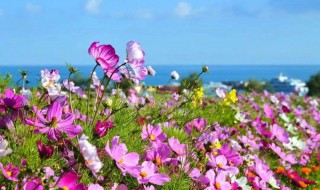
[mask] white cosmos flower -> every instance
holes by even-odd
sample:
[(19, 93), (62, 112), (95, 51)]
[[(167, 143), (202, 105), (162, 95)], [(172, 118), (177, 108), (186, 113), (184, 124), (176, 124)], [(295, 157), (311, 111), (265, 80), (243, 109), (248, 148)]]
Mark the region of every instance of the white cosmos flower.
[(80, 148), (80, 152), (81, 152), (85, 160), (86, 166), (94, 173), (98, 173), (102, 167), (103, 165), (98, 156), (96, 147), (91, 144), (87, 141), (88, 137), (87, 136), (83, 134), (80, 138), (78, 142)]
[(234, 176), (236, 175), (232, 175), (231, 178), (231, 182), (234, 183), (232, 182), (237, 182), (237, 183), (242, 189), (243, 190), (251, 190), (252, 188), (251, 186), (247, 185), (247, 181), (248, 182), (246, 177), (242, 177), (238, 179)]
[(291, 122), (290, 121), (290, 120), (285, 113), (282, 113), (279, 115), (281, 119), (285, 121), (287, 123)]
[(8, 142), (4, 139), (3, 138), (0, 142), (0, 158), (1, 158), (7, 155), (12, 153), (12, 149), (8, 148), (7, 150)]

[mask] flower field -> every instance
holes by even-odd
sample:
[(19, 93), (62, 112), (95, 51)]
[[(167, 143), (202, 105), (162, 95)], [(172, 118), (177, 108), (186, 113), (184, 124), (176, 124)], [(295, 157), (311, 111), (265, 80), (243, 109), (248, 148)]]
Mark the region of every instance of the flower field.
[[(268, 92), (240, 94), (234, 90), (227, 92), (222, 89), (216, 89), (217, 96), (205, 96), (201, 87), (185, 89), (178, 93), (168, 94), (159, 94), (156, 89), (147, 88), (142, 90), (133, 88), (125, 92), (118, 88), (111, 89), (111, 83), (119, 83), (125, 79), (131, 81), (132, 85), (137, 87), (149, 75), (156, 77), (156, 72), (150, 67), (145, 66), (145, 54), (138, 42), (130, 41), (126, 48), (127, 56), (123, 63), (119, 63), (119, 57), (112, 45), (101, 45), (97, 42), (92, 43), (87, 52), (93, 57), (93, 70), (86, 88), (81, 88), (69, 79), (77, 70), (69, 65), (70, 75), (68, 79), (60, 79), (59, 70), (41, 70), (41, 87), (29, 89), (22, 87), (0, 89), (0, 125), (1, 129), (0, 164), (1, 169), (0, 182), (1, 188), (34, 190), (49, 189), (61, 189), (65, 190), (80, 189), (98, 190), (103, 189), (219, 189), (223, 190), (279, 189), (320, 189), (320, 132), (320, 99), (313, 97), (301, 97), (294, 94), (273, 94)], [(199, 78), (213, 68), (199, 67)], [(102, 69), (106, 75), (100, 77), (95, 73), (96, 69)], [(178, 72), (173, 72), (171, 77), (174, 81), (179, 78)], [(23, 81), (27, 80), (27, 73), (23, 73)]]

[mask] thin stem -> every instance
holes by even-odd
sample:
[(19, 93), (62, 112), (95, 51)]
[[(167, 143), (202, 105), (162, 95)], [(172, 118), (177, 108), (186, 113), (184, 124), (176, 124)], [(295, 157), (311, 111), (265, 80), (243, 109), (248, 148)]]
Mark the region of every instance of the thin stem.
[(119, 68), (125, 65), (127, 63), (125, 62), (123, 63), (117, 67), (116, 68), (111, 74), (109, 78), (108, 76), (108, 80), (103, 92), (101, 95), (101, 97), (99, 97), (97, 105), (97, 111), (95, 111), (94, 116), (93, 116), (91, 124), (93, 124), (98, 112), (98, 110), (101, 104), (103, 97), (106, 92), (108, 88), (109, 82), (110, 84), (111, 79), (115, 72), (117, 72)]
[(68, 78), (69, 92), (69, 99), (71, 112), (73, 113), (72, 102), (72, 97), (70, 85), (70, 78), (72, 73), (70, 71)]
[(87, 125), (89, 118), (88, 116), (89, 112), (89, 108), (90, 92), (90, 85), (92, 80), (93, 74), (98, 65), (99, 65), (97, 61), (96, 64), (91, 73), (91, 74), (88, 85), (87, 90), (87, 106), (86, 117), (87, 115), (86, 120), (86, 125)]

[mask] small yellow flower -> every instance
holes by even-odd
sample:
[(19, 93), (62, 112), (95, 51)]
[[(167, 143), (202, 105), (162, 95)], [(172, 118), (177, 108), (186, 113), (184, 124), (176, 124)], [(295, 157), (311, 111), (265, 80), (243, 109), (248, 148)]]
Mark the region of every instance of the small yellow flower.
[(238, 100), (236, 93), (236, 90), (234, 89), (232, 90), (228, 93), (224, 99), (224, 104), (228, 106), (230, 106), (230, 104), (236, 103)]
[(204, 87), (199, 87), (201, 88), (196, 88), (194, 91), (194, 93), (192, 99), (193, 100), (192, 103), (193, 106), (201, 105), (202, 103), (202, 98), (204, 97), (203, 88)]

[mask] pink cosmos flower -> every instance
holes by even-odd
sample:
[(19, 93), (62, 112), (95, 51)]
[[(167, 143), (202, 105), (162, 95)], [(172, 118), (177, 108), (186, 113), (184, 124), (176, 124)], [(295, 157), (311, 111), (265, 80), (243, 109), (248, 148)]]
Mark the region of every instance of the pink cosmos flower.
[(91, 184), (88, 188), (88, 190), (104, 190), (104, 188), (98, 184)]
[(88, 52), (96, 61), (102, 68), (105, 72), (111, 69), (113, 69), (118, 62), (119, 61), (119, 57), (120, 56), (116, 55), (115, 50), (111, 45), (99, 45), (99, 42), (93, 42), (90, 47), (89, 46)]
[(216, 169), (219, 173), (220, 172), (224, 171), (231, 174), (235, 174), (239, 173), (239, 172), (238, 168), (230, 166), (227, 165), (228, 162), (225, 156), (224, 155), (220, 155), (216, 157), (213, 157), (211, 154), (209, 157), (208, 164), (209, 166), (216, 167)]
[(152, 183), (158, 185), (162, 185), (166, 182), (168, 182), (170, 181), (170, 177), (168, 176), (169, 175), (156, 173), (156, 167), (152, 162), (148, 161), (144, 161), (141, 166), (143, 166), (138, 170), (131, 174), (138, 179), (138, 183), (141, 184)]
[(15, 181), (16, 182), (20, 180), (16, 177), (19, 175), (20, 171), (19, 167), (15, 166), (12, 166), (11, 162), (10, 164), (9, 164), (4, 168), (2, 163), (0, 163), (0, 167), (2, 171), (2, 173), (4, 176), (6, 178), (11, 181)]
[(271, 119), (275, 118), (274, 117), (274, 112), (272, 108), (271, 108), (269, 104), (264, 104), (263, 109), (264, 109), (265, 117)]
[(272, 133), (272, 137), (271, 138), (277, 137), (276, 138), (276, 139), (283, 143), (288, 143), (290, 142), (289, 137), (289, 133), (284, 130), (283, 128), (276, 124), (275, 124), (271, 126), (271, 130), (270, 132)]
[(115, 136), (112, 141), (112, 146), (110, 149), (109, 142), (108, 140), (106, 147), (105, 148), (108, 155), (114, 160), (115, 160), (116, 164), (123, 174), (124, 176), (127, 172), (132, 173), (130, 172), (138, 167), (139, 158), (139, 154), (135, 152), (129, 153), (127, 154), (128, 151), (126, 145), (123, 143), (119, 143), (119, 136)]
[(177, 154), (181, 156), (186, 155), (186, 145), (184, 144), (180, 144), (180, 141), (179, 140), (174, 138), (175, 137), (171, 137), (168, 141), (169, 145), (173, 151)]
[(154, 150), (148, 150), (146, 153), (146, 161), (152, 161), (156, 166), (160, 166), (165, 163), (170, 162), (171, 159), (169, 158), (171, 153), (171, 150), (169, 146), (165, 144), (163, 144), (159, 146)]
[(230, 190), (231, 188), (231, 187), (230, 183), (226, 182), (226, 173), (224, 172), (218, 172), (217, 176), (214, 171), (211, 169), (206, 172), (205, 176), (201, 176), (200, 178), (200, 182), (205, 185), (208, 184), (208, 187), (204, 190)]
[(74, 120), (75, 116), (71, 113), (65, 116), (62, 115), (62, 109), (61, 105), (57, 102), (55, 100), (49, 107), (45, 116), (37, 110), (35, 110), (37, 117), (35, 122), (33, 118), (29, 119), (26, 119), (25, 122), (29, 125), (38, 127), (39, 132), (43, 133), (47, 133), (49, 139), (57, 141), (58, 139), (62, 137), (62, 133), (66, 133), (70, 138), (74, 138), (74, 137), (82, 132), (82, 128), (80, 125), (76, 125), (72, 124)]
[(148, 140), (148, 139), (153, 142), (164, 141), (166, 138), (166, 134), (162, 132), (162, 130), (161, 126), (154, 126), (150, 124), (148, 124), (146, 128), (145, 124), (142, 129), (142, 133), (141, 134), (142, 140)]
[(77, 184), (78, 176), (76, 173), (70, 172), (66, 172), (61, 178), (58, 183), (58, 187), (62, 189), (75, 190), (84, 190), (87, 188), (82, 184)]

